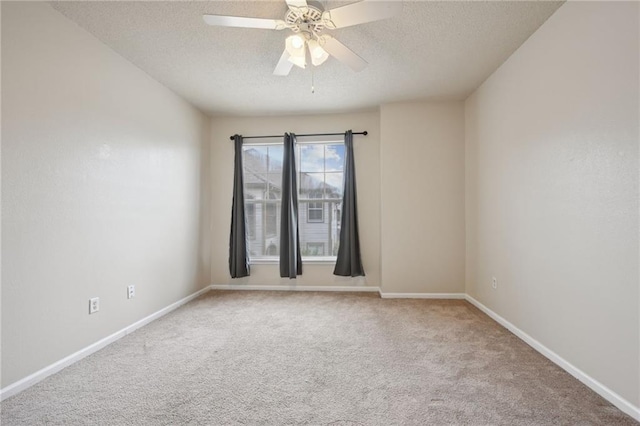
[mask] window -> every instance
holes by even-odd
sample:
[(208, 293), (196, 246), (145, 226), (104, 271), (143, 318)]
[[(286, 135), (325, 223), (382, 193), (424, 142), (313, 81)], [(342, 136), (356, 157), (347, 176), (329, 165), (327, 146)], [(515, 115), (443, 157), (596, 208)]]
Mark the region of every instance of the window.
[(282, 145), (245, 145), (243, 149), (245, 208), (247, 217), (249, 254), (252, 259), (269, 258), (277, 258), (279, 250), (280, 201), (281, 197), (282, 161), (283, 150)]
[[(342, 200), (344, 149), (343, 143), (304, 143), (298, 143), (296, 150), (296, 168), (298, 172), (299, 224), (300, 240), (303, 258), (335, 257), (338, 251)], [(282, 144), (245, 144), (243, 151), (245, 196), (245, 206), (247, 214), (249, 251), (253, 260), (277, 260), (279, 254), (281, 185), (283, 148)]]
[[(307, 222), (324, 222), (324, 203), (320, 202), (307, 202)], [(315, 191), (310, 194), (309, 199), (322, 199), (323, 195), (322, 191)]]
[(340, 214), (342, 202), (343, 181), (344, 143), (303, 143), (298, 145), (297, 160), (298, 164), (299, 220), (301, 246), (306, 249), (303, 257), (311, 258), (318, 257), (335, 257), (338, 251), (340, 227)]

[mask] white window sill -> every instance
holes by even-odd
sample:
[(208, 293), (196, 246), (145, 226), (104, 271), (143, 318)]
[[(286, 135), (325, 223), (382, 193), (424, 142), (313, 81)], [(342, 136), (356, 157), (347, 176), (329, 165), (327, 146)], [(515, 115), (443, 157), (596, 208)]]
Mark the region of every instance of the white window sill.
[(302, 260), (303, 264), (335, 264), (338, 258), (334, 257), (321, 257), (317, 256), (319, 257), (302, 257)]
[[(335, 264), (337, 259), (336, 257), (303, 257), (302, 260), (303, 264)], [(279, 264), (279, 258), (260, 258), (256, 259), (250, 259), (250, 265), (275, 265)]]

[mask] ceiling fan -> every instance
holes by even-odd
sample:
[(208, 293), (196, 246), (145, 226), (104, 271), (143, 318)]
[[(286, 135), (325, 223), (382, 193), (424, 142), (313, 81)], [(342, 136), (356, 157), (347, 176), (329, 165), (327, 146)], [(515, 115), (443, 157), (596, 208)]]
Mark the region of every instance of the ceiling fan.
[(319, 2), (311, 0), (285, 0), (288, 8), (283, 20), (204, 14), (203, 19), (208, 25), (216, 26), (254, 28), (280, 30), (289, 29), (294, 33), (285, 39), (285, 48), (274, 70), (273, 75), (284, 76), (288, 75), (294, 64), (301, 68), (306, 68), (309, 57), (313, 66), (318, 66), (325, 62), (330, 55), (344, 63), (356, 72), (363, 70), (368, 65), (366, 61), (332, 36), (322, 33), (326, 29), (331, 30), (389, 18), (397, 14), (402, 9), (402, 2), (397, 0), (385, 2), (366, 0), (329, 10), (325, 10)]

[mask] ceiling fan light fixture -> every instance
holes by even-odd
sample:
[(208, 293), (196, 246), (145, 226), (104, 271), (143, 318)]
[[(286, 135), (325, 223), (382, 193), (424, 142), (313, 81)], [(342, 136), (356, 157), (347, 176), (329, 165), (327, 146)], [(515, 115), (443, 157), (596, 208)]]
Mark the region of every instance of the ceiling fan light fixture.
[(295, 65), (301, 68), (306, 68), (306, 53), (305, 44), (306, 40), (302, 35), (298, 34), (290, 35), (286, 40), (285, 47), (290, 56), (288, 60)]
[(292, 38), (291, 43), (294, 49), (299, 49), (304, 47), (304, 39), (299, 35), (293, 35)]
[(325, 62), (328, 59), (329, 55), (320, 45), (317, 40), (312, 39), (307, 42), (310, 55), (311, 56), (311, 60), (314, 66), (318, 66)]
[(304, 56), (305, 42), (304, 38), (300, 34), (295, 34), (290, 36), (286, 40), (285, 45), (288, 52), (291, 56)]
[(298, 56), (289, 56), (288, 61), (301, 68), (304, 69), (306, 68), (306, 59), (304, 55), (302, 57)]

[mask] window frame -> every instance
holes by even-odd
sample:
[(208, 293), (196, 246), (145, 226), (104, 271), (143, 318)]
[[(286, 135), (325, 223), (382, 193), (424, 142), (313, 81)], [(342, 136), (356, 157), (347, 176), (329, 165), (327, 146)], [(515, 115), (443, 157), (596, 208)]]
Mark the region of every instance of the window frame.
[[(325, 207), (324, 202), (324, 191), (313, 191), (309, 194), (309, 198), (299, 199), (299, 208), (301, 203), (306, 203), (307, 217), (306, 216), (307, 223), (325, 223), (325, 218), (324, 211)], [(317, 219), (315, 218), (311, 219), (311, 212), (317, 212), (320, 211), (320, 217)]]
[[(324, 212), (324, 201), (311, 201), (303, 200), (307, 205), (307, 223), (325, 223)], [(320, 218), (312, 218), (312, 213), (316, 213), (320, 211)]]
[[(300, 198), (300, 178), (302, 173), (300, 169), (301, 157), (301, 146), (306, 145), (344, 145), (344, 140), (322, 140), (304, 141), (298, 141), (296, 144), (296, 172), (298, 183), (298, 211), (300, 212), (302, 204), (307, 204), (307, 222), (315, 224), (326, 223), (325, 203), (329, 203), (330, 210), (333, 203), (341, 204), (343, 200), (343, 196), (336, 198), (327, 198), (324, 189), (320, 198)], [(273, 198), (266, 196), (262, 199), (257, 199), (247, 200), (246, 187), (245, 188), (245, 206), (249, 202), (255, 206), (258, 204), (262, 205), (262, 216), (263, 228), (266, 228), (266, 209), (267, 205), (275, 205), (276, 209), (276, 223), (280, 208), (281, 198)], [(318, 264), (335, 263), (337, 259), (337, 255), (327, 255), (323, 256), (302, 256), (303, 263), (308, 264)], [(279, 256), (275, 256), (249, 256), (249, 264), (279, 264)], [(263, 147), (284, 145), (283, 141), (273, 142), (248, 142), (244, 141), (243, 147), (248, 146)], [(309, 220), (309, 209), (322, 212), (322, 220)], [(344, 169), (338, 170), (323, 171), (326, 180), (326, 174), (333, 173), (344, 173)], [(338, 228), (338, 243), (339, 241), (339, 229), (341, 225), (341, 218), (337, 217), (336, 221)], [(327, 253), (327, 244), (324, 242), (320, 242), (323, 246), (323, 252)], [(271, 236), (279, 236), (279, 227), (277, 223), (277, 229), (276, 234)], [(310, 243), (317, 244), (318, 242), (308, 241), (305, 247)], [(312, 204), (317, 204), (321, 207), (310, 207)], [(270, 174), (267, 166), (266, 175)], [(329, 251), (333, 251), (332, 247), (328, 247)], [(339, 213), (342, 207), (336, 209)], [(243, 165), (243, 174), (244, 176), (245, 170)], [(256, 223), (257, 221), (257, 210), (256, 212)]]

